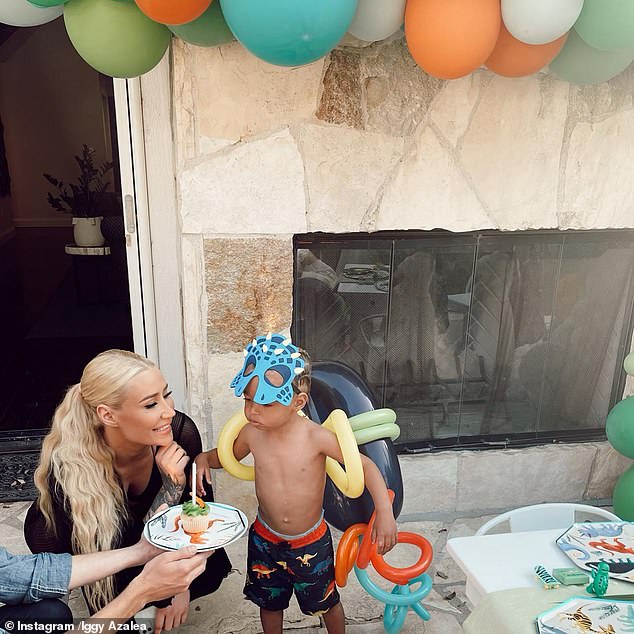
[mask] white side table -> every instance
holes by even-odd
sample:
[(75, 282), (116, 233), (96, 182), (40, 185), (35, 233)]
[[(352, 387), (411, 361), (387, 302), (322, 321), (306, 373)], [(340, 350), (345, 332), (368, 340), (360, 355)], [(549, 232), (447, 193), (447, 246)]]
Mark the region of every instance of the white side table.
[(555, 543), (557, 538), (564, 533), (566, 529), (552, 529), (550, 530), (496, 534), (454, 538), (447, 541), (447, 551), (466, 575), (466, 596), (475, 607), (487, 593), (516, 588), (540, 588), (540, 582), (535, 578), (534, 567), (540, 564), (550, 571), (554, 568), (575, 567), (572, 562)]

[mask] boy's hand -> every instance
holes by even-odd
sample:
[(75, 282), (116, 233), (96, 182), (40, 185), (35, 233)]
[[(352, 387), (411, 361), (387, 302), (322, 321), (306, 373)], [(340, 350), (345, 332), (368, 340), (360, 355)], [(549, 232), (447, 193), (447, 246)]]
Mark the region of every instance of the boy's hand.
[(211, 470), (209, 464), (207, 452), (202, 452), (195, 457), (196, 470), (196, 490), (199, 496), (205, 495), (206, 491), (203, 483), (203, 479), (209, 484), (211, 485)]
[(372, 542), (376, 544), (378, 554), (382, 555), (390, 551), (397, 544), (397, 535), (398, 531), (396, 522), (393, 516), (392, 508), (390, 507), (384, 511), (377, 511), (372, 533)]

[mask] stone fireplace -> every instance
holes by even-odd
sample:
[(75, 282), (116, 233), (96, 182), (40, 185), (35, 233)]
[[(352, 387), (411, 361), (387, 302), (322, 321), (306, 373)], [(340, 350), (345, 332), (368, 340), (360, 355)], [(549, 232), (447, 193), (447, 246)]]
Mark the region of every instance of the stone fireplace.
[[(174, 135), (181, 239), (186, 358), (190, 409), (210, 447), (223, 423), (241, 406), (226, 386), (241, 363), (243, 344), (256, 333), (290, 330), (293, 300), (293, 235), (321, 232), (338, 233), (443, 229), (448, 231), (634, 228), (634, 181), (631, 177), (631, 140), (634, 135), (633, 69), (611, 81), (591, 87), (572, 86), (546, 73), (511, 81), (482, 69), (463, 79), (447, 82), (427, 76), (413, 63), (401, 36), (367, 46), (350, 38), (325, 59), (303, 68), (277, 68), (256, 59), (236, 43), (213, 49), (196, 48), (174, 39), (172, 57)], [(484, 452), (458, 451), (400, 457), (406, 486), (403, 515), (413, 517), (472, 512), (546, 501), (605, 500), (627, 463), (603, 441)], [(254, 508), (253, 485), (217, 474), (217, 498), (244, 508)]]

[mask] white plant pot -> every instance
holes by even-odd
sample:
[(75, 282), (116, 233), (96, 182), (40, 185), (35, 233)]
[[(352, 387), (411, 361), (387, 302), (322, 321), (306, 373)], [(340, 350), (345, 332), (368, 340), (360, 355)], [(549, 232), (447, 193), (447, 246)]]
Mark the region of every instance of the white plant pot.
[(72, 222), (74, 227), (73, 232), (75, 245), (85, 247), (98, 247), (104, 245), (105, 240), (101, 232), (101, 222), (104, 217), (93, 217), (89, 218), (73, 217)]

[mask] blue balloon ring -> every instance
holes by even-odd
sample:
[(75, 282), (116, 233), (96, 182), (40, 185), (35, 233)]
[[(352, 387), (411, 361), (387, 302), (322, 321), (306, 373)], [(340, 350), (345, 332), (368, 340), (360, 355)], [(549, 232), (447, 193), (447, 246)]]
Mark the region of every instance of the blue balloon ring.
[[(408, 606), (387, 604), (386, 605), (383, 618), (384, 628), (387, 634), (398, 634), (405, 623), (409, 607), (411, 607), (420, 618), (425, 621), (430, 620), (430, 615), (420, 602), (414, 602)], [(395, 585), (392, 591), (392, 595), (411, 596), (411, 591), (409, 585)], [(423, 580), (421, 576), (411, 581), (412, 584)], [(429, 589), (431, 589), (431, 579), (425, 574), (429, 581)]]
[[(388, 605), (403, 606), (412, 606), (421, 618), (425, 618), (414, 606), (428, 595), (432, 588), (432, 581), (428, 574), (424, 573), (417, 577), (409, 581), (407, 586), (396, 586), (396, 588), (403, 588), (409, 591), (407, 594), (391, 593), (384, 590), (376, 585), (370, 578), (366, 570), (358, 568), (355, 564), (355, 573), (361, 586), (374, 598)], [(422, 584), (419, 588), (412, 592), (409, 587), (418, 583)], [(420, 605), (426, 616), (426, 620), (429, 619), (429, 613)]]

